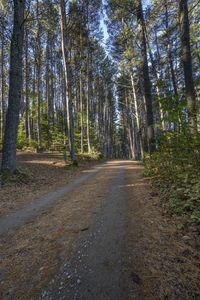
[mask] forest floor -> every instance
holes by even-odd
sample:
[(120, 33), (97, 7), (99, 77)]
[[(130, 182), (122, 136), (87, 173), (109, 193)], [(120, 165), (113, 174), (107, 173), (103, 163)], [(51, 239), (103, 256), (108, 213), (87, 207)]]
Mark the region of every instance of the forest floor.
[[(176, 220), (163, 213), (158, 195), (152, 189), (149, 180), (143, 177), (143, 168), (140, 164), (129, 161), (112, 161), (92, 166), (93, 162), (83, 162), (80, 167), (66, 170), (60, 160), (45, 154), (19, 154), (20, 166), (28, 168), (32, 179), (18, 184), (13, 183), (0, 189), (0, 202), (4, 202), (0, 219), (0, 223), (5, 224), (5, 218), (10, 226), (1, 228), (0, 261), (0, 299), (79, 299), (86, 300), (171, 299), (200, 299), (200, 288), (199, 284), (200, 274), (200, 244), (198, 232), (194, 230), (186, 231), (178, 230)], [(17, 222), (11, 223), (14, 215)]]
[[(63, 186), (79, 176), (82, 171), (89, 168), (94, 165), (98, 163), (98, 161), (92, 160), (91, 161), (85, 160), (80, 160), (78, 168), (72, 168), (66, 164), (62, 158), (62, 154), (58, 152), (46, 153), (41, 153), (37, 154), (32, 152), (17, 152), (17, 167), (20, 171), (20, 174), (11, 178), (10, 182), (0, 189), (0, 217), (8, 213), (21, 207), (26, 204), (33, 202), (41, 196), (53, 191), (54, 191), (58, 188)], [(1, 163), (1, 153), (0, 155), (0, 165)]]

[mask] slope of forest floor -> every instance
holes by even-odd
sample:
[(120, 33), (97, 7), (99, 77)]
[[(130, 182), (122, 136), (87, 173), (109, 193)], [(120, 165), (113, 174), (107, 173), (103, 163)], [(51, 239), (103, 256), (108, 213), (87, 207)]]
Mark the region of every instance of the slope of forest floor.
[[(0, 254), (1, 259), (0, 268), (0, 299), (63, 299), (70, 285), (75, 283), (73, 291), (85, 289), (81, 282), (76, 281), (78, 274), (70, 274), (68, 267), (72, 259), (76, 258), (80, 265), (84, 260), (82, 254), (87, 255), (87, 250), (79, 247), (83, 241), (83, 246), (89, 242), (89, 262), (95, 259), (95, 237), (100, 235), (102, 242), (101, 247), (106, 250), (101, 255), (109, 254), (104, 263), (107, 270), (113, 275), (112, 255), (109, 249), (110, 245), (102, 232), (101, 225), (98, 229), (98, 218), (105, 220), (117, 220), (114, 227), (116, 231), (112, 233), (113, 228), (110, 223), (105, 222), (103, 232), (108, 231), (115, 241), (115, 235), (118, 230), (118, 216), (123, 215), (120, 222), (124, 220), (123, 231), (122, 256), (123, 268), (121, 275), (122, 288), (124, 295), (120, 300), (139, 299), (181, 300), (200, 299), (200, 288), (199, 284), (200, 274), (200, 242), (198, 232), (192, 230), (186, 231), (178, 230), (176, 220), (164, 213), (157, 194), (153, 192), (149, 180), (143, 177), (143, 167), (137, 163), (125, 161), (111, 161), (106, 164), (85, 182), (65, 196), (53, 206), (47, 209), (39, 216), (31, 220), (16, 230), (12, 230), (5, 234), (1, 235)], [(52, 185), (51, 190), (59, 189), (60, 186), (66, 183), (68, 174), (73, 178), (82, 176), (79, 171), (71, 171), (64, 176), (64, 170), (58, 171), (56, 165), (50, 160), (41, 155), (37, 156), (31, 154), (31, 157), (41, 157), (41, 165), (37, 162), (38, 176), (41, 176), (43, 168), (39, 171), (40, 167), (48, 169), (43, 174), (46, 179), (40, 183), (42, 193), (48, 190), (48, 185)], [(35, 181), (26, 183), (28, 185), (4, 187), (12, 190), (11, 199), (22, 189), (24, 199), (27, 191), (31, 189), (29, 201), (34, 201), (35, 197), (34, 190), (37, 186)], [(124, 207), (122, 211), (117, 210), (118, 202)], [(56, 293), (56, 297), (52, 298), (51, 289)], [(120, 195), (118, 200), (115, 194), (118, 190)], [(104, 279), (100, 277), (99, 281), (105, 283)], [(118, 243), (116, 239), (116, 249), (118, 249)], [(96, 258), (97, 262), (100, 258), (99, 254)], [(28, 202), (24, 200), (19, 205)], [(114, 219), (113, 214), (118, 211)], [(102, 299), (100, 295), (95, 299)], [(83, 165), (88, 167), (88, 163)]]
[[(50, 192), (68, 183), (79, 176), (82, 171), (98, 163), (98, 160), (79, 160), (79, 167), (70, 167), (70, 162), (65, 163), (62, 156), (59, 152), (47, 153), (21, 152), (17, 152), (17, 167), (20, 173), (12, 178), (2, 187), (0, 187), (0, 216), (4, 215), (23, 206), (24, 205), (34, 201), (41, 196)], [(1, 154), (0, 156), (0, 165), (1, 163)]]
[[(140, 285), (140, 297), (133, 297), (129, 299), (163, 299), (183, 300), (200, 299), (200, 288), (199, 284), (200, 276), (200, 236), (196, 228), (185, 228), (183, 231), (178, 229), (179, 220), (167, 214), (163, 210), (158, 194), (152, 188), (149, 179), (142, 178), (130, 186), (130, 196), (128, 213), (129, 217), (128, 236), (127, 241), (129, 254), (131, 253), (129, 266), (134, 266), (132, 275), (136, 290)], [(134, 294), (134, 288), (132, 287), (132, 294)], [(136, 201), (133, 201), (133, 196)]]

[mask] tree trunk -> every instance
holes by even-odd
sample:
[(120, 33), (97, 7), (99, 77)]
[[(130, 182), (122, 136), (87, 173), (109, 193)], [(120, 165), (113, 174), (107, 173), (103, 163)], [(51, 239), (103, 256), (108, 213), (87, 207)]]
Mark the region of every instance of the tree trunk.
[(143, 161), (144, 159), (144, 152), (142, 140), (142, 136), (140, 128), (141, 127), (140, 124), (141, 123), (140, 121), (138, 105), (136, 93), (135, 89), (135, 85), (133, 75), (131, 71), (130, 75), (131, 79), (132, 93), (133, 104), (134, 106), (135, 120), (136, 120), (134, 128), (135, 127), (134, 133), (136, 130), (136, 134), (135, 137), (137, 137), (139, 154), (138, 157), (139, 160), (139, 156)]
[(56, 98), (55, 95), (54, 78), (54, 63), (53, 54), (55, 47), (54, 41), (52, 35), (50, 38), (50, 95), (49, 104), (49, 108), (50, 124), (53, 128), (54, 129), (55, 122), (54, 117), (54, 98)]
[[(86, 116), (87, 120), (86, 121), (87, 133), (87, 137), (88, 153), (92, 152), (91, 151), (90, 134), (90, 86), (89, 69), (89, 59), (88, 57), (87, 64), (87, 74), (86, 91)], [(89, 54), (88, 52), (88, 56), (89, 58)], [(88, 50), (89, 52), (89, 49)]]
[(64, 64), (64, 68), (66, 85), (66, 95), (67, 115), (69, 141), (70, 157), (72, 161), (76, 160), (74, 144), (74, 127), (73, 116), (72, 103), (69, 91), (69, 80), (70, 68), (68, 60), (68, 53), (69, 49), (68, 48), (68, 44), (69, 44), (66, 36), (67, 32), (66, 10), (65, 4), (65, 0), (60, 0), (61, 21), (61, 25), (62, 45), (62, 51)]
[(187, 0), (180, 0), (179, 3), (179, 10), (181, 38), (182, 58), (183, 67), (184, 71), (185, 85), (185, 90), (187, 102), (188, 111), (189, 125), (190, 132), (195, 135), (197, 131), (197, 117), (196, 100), (195, 93), (193, 76), (192, 67), (192, 61), (190, 45), (190, 31), (188, 15), (188, 9)]
[(135, 139), (134, 131), (134, 127), (132, 127), (132, 118), (130, 110), (130, 106), (128, 97), (128, 93), (126, 89), (125, 88), (125, 93), (124, 98), (125, 96), (125, 102), (126, 112), (125, 117), (127, 132), (129, 142), (130, 150), (130, 158), (135, 159), (137, 159), (138, 155), (137, 151), (134, 147), (135, 143), (134, 142), (133, 135)]
[(31, 138), (30, 133), (30, 120), (29, 109), (30, 111), (29, 102), (29, 69), (28, 52), (29, 43), (28, 40), (28, 28), (26, 28), (25, 41), (25, 91), (26, 107), (25, 118), (25, 122), (26, 138), (30, 141)]
[(107, 86), (105, 83), (105, 95), (104, 112), (104, 116), (103, 114), (104, 120), (103, 118), (104, 122), (104, 157), (107, 158), (108, 158), (108, 141), (109, 143), (108, 138), (108, 93)]
[[(159, 79), (156, 65), (154, 61), (153, 55), (150, 44), (148, 38), (146, 27), (145, 25), (146, 42), (147, 41), (148, 50), (151, 63), (152, 69), (153, 74), (156, 80), (156, 89), (158, 100), (158, 111), (159, 119), (161, 126), (163, 130), (165, 129), (164, 120), (164, 114), (161, 103), (161, 92), (158, 83)], [(157, 45), (157, 42), (156, 43)]]
[(5, 77), (4, 70), (4, 41), (5, 37), (4, 26), (4, 19), (2, 19), (2, 30), (1, 34), (2, 36), (1, 43), (2, 41), (1, 48), (1, 116), (0, 133), (0, 137), (3, 142), (4, 131), (5, 123), (5, 109), (4, 90), (5, 80), (4, 75)]
[(80, 121), (81, 137), (81, 153), (85, 152), (84, 151), (83, 138), (83, 94), (82, 79), (82, 69), (81, 67), (80, 74), (80, 88), (79, 86), (80, 90)]
[(83, 41), (82, 32), (80, 35), (80, 55), (81, 65), (80, 72), (79, 85), (80, 93), (79, 91), (80, 99), (80, 121), (81, 139), (81, 153), (85, 152), (84, 151), (84, 130), (83, 125), (84, 127), (83, 120), (83, 80), (82, 76), (83, 70), (82, 71), (83, 54)]
[(50, 35), (49, 30), (47, 34), (46, 51), (46, 75), (45, 73), (46, 81), (46, 93), (47, 111), (47, 137), (48, 147), (50, 147), (51, 143), (50, 131), (51, 127), (51, 111), (50, 86), (50, 69), (49, 65), (50, 61), (50, 48), (49, 50), (50, 44)]
[(172, 53), (171, 46), (171, 42), (169, 32), (169, 21), (168, 8), (168, 4), (166, 0), (165, 5), (165, 25), (166, 29), (167, 43), (167, 53), (168, 57), (169, 67), (170, 70), (172, 83), (175, 97), (177, 98), (176, 101), (178, 101), (178, 92), (176, 79), (174, 69)]
[(22, 79), (22, 57), (23, 49), (24, 27), (24, 18), (25, 0), (14, 0), (14, 12), (13, 31), (11, 40), (10, 59), (9, 89), (8, 105), (8, 109), (6, 117), (6, 123), (4, 141), (3, 145), (2, 166), (1, 165), (2, 170), (8, 170), (13, 173), (16, 169), (16, 151), (19, 119), (20, 103), (21, 99)]
[(37, 28), (36, 47), (36, 68), (37, 86), (37, 126), (38, 144), (38, 149), (39, 151), (42, 147), (41, 125), (41, 35), (40, 37), (41, 31), (41, 27), (39, 19), (39, 5), (38, 0), (37, 1), (37, 24), (38, 30)]
[(142, 79), (144, 94), (146, 110), (147, 120), (147, 135), (149, 152), (152, 153), (155, 149), (154, 127), (153, 111), (152, 106), (152, 101), (151, 84), (149, 76), (149, 70), (147, 56), (146, 38), (145, 33), (145, 24), (141, 0), (137, 0), (137, 18), (139, 26), (139, 30), (140, 34), (139, 34), (141, 49), (141, 61)]

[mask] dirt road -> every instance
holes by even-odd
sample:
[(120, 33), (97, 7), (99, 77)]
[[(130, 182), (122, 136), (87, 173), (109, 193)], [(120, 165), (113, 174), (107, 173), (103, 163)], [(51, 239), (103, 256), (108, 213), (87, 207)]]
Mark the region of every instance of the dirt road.
[[(2, 250), (4, 261), (2, 265), (2, 295), (3, 299), (23, 298), (68, 299), (126, 299), (123, 287), (123, 275), (126, 257), (125, 252), (125, 237), (127, 217), (127, 172), (142, 168), (130, 161), (112, 161), (83, 172), (81, 176), (66, 186), (48, 194), (16, 211), (0, 219), (0, 232), (3, 238)], [(51, 268), (53, 257), (59, 256), (62, 251), (62, 258), (56, 258), (56, 267)], [(42, 273), (44, 268), (47, 278), (40, 274), (40, 280), (39, 287), (34, 285), (38, 283), (38, 272)], [(49, 239), (46, 244), (41, 241), (35, 244), (35, 240), (47, 239), (47, 234)], [(11, 256), (15, 262), (15, 267), (11, 266), (9, 260)], [(32, 269), (31, 276), (27, 272), (28, 263)], [(38, 254), (37, 265), (32, 264)], [(44, 262), (44, 253), (46, 253), (46, 262)], [(53, 252), (49, 244), (54, 246)], [(10, 253), (3, 253), (6, 249)], [(26, 278), (22, 285), (22, 278)], [(8, 269), (12, 269), (10, 275)], [(50, 267), (52, 272), (47, 271)]]
[[(40, 215), (49, 207), (56, 204), (61, 198), (67, 194), (68, 194), (81, 186), (81, 184), (90, 179), (90, 177), (94, 176), (99, 170), (103, 168), (103, 166), (98, 166), (94, 168), (72, 182), (61, 188), (60, 188), (53, 192), (51, 192), (29, 204), (28, 204), (21, 208), (3, 217), (0, 217), (0, 234), (4, 233), (10, 230), (12, 230), (20, 226), (21, 226), (27, 221), (34, 218), (35, 217)], [(12, 196), (15, 197), (15, 195)]]
[[(57, 283), (43, 294), (43, 298), (48, 299), (75, 299), (90, 300), (97, 299), (102, 300), (111, 299), (115, 300), (128, 298), (123, 285), (123, 275), (126, 257), (125, 252), (125, 238), (127, 214), (126, 179), (126, 167), (133, 167), (130, 162), (116, 162), (105, 165), (103, 169), (104, 175), (104, 180), (109, 176), (112, 181), (110, 186), (107, 186), (104, 192), (103, 200), (96, 211), (96, 216), (85, 230), (86, 232), (77, 245), (77, 250), (76, 254), (70, 261), (66, 263), (61, 276), (57, 278)], [(66, 276), (69, 279), (65, 286), (64, 284)], [(99, 185), (102, 185), (100, 180)]]
[[(163, 216), (157, 200), (151, 194), (151, 189), (148, 181), (143, 178), (143, 169), (141, 165), (130, 161), (111, 161), (86, 171), (72, 182), (61, 188), (42, 197), (5, 217), (0, 218), (1, 232), (0, 261), (0, 299), (22, 299), (113, 300), (144, 299), (199, 299), (198, 272), (198, 254), (191, 251), (191, 246), (180, 240), (176, 233), (176, 227), (171, 220)], [(181, 272), (184, 267), (185, 273)]]

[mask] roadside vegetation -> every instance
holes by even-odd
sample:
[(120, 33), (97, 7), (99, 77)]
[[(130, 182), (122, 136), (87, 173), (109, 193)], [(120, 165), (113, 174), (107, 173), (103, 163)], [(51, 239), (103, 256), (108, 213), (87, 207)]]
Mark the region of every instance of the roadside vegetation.
[[(163, 205), (172, 213), (182, 217), (183, 223), (193, 223), (200, 224), (200, 151), (199, 153), (200, 145), (200, 135), (193, 136), (189, 133), (168, 133), (163, 136), (157, 152), (156, 152), (145, 161), (145, 175), (151, 177), (153, 184), (160, 193)], [(181, 230), (181, 224), (179, 226)]]

